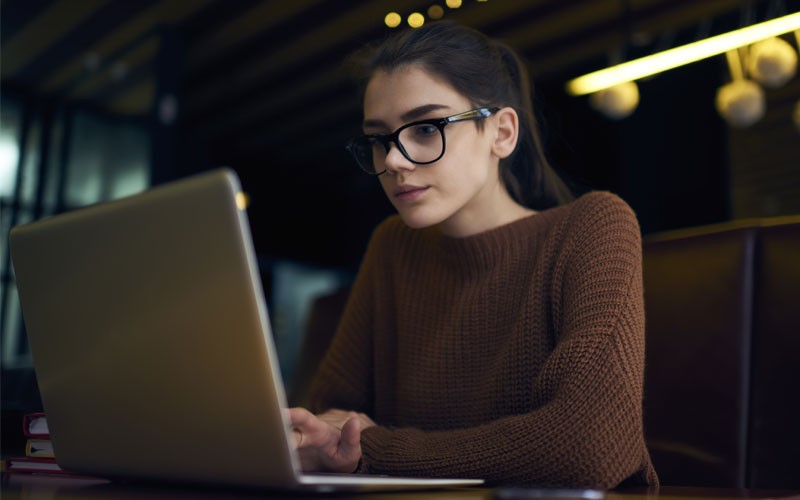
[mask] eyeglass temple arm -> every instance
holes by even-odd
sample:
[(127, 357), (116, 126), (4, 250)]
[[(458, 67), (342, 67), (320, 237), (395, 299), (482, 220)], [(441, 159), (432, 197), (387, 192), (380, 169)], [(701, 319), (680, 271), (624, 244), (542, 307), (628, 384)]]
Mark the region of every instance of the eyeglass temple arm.
[(490, 116), (501, 108), (494, 107), (492, 108), (481, 108), (472, 110), (452, 116), (447, 118), (447, 123), (451, 123), (461, 121), (479, 118), (485, 118)]

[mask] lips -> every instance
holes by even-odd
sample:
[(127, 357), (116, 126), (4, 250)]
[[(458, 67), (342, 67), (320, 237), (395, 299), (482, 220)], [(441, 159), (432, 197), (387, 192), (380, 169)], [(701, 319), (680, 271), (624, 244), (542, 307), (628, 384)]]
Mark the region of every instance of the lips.
[(405, 202), (415, 201), (427, 191), (428, 186), (424, 186), (402, 185), (404, 186), (399, 186), (395, 189), (394, 194), (395, 198)]

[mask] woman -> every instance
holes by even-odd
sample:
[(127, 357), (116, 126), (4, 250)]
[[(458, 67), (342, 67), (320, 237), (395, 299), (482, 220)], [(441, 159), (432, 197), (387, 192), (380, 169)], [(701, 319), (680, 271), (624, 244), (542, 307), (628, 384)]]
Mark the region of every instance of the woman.
[(412, 476), (484, 478), (491, 484), (611, 488), (623, 484), (658, 484), (642, 434), (644, 335), (640, 232), (634, 213), (618, 196), (604, 192), (589, 193), (575, 200), (545, 160), (539, 141), (525, 69), (511, 48), (452, 22), (438, 22), (399, 34), (362, 53), (364, 134), (347, 145), (362, 169), (376, 176), (398, 213), (380, 224), (373, 234), (341, 322), (312, 388), (312, 409), (290, 409), (298, 451), (305, 470), (350, 472), (354, 470)]

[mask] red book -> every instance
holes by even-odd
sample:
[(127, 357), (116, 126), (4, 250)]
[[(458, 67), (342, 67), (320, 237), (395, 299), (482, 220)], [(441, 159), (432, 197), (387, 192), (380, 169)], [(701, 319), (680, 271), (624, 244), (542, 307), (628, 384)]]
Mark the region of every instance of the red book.
[(5, 459), (5, 470), (12, 472), (30, 472), (39, 473), (62, 474), (69, 474), (56, 463), (55, 459), (49, 458), (15, 457)]
[(23, 432), (26, 437), (33, 438), (48, 438), (50, 437), (48, 424), (46, 418), (45, 413), (41, 412), (29, 413), (23, 416)]

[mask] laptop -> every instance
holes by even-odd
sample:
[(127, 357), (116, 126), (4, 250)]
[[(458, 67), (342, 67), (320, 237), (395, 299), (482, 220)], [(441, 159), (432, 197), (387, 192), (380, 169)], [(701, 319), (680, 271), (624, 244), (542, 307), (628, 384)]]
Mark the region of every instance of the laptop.
[(287, 404), (246, 213), (237, 203), (241, 188), (234, 170), (217, 169), (169, 183), (131, 197), (87, 207), (11, 229), (9, 241), (21, 304), (42, 400), (59, 466), (67, 470), (93, 476), (270, 489), (334, 491), (411, 489), (480, 485), (483, 480), (387, 477), (355, 474), (306, 474), (301, 472), (285, 410)]

